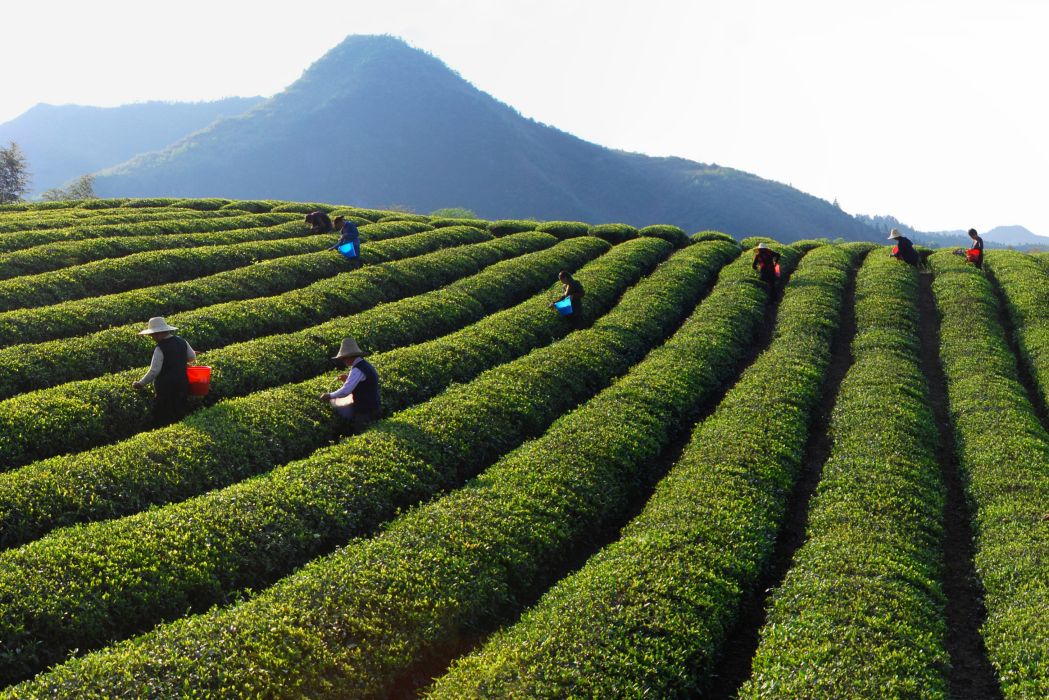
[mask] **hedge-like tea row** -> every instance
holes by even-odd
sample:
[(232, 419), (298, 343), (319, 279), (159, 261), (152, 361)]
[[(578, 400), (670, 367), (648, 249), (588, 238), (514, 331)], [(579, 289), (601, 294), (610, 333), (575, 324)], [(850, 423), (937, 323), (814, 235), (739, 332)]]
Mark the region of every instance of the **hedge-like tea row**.
[(528, 231), (535, 230), (539, 222), (532, 220), (496, 220), (488, 223), (488, 230), (495, 235), (499, 236)]
[(250, 265), (257, 261), (323, 251), (332, 244), (331, 234), (323, 234), (273, 240), (255, 241), (199, 248), (148, 251), (119, 258), (99, 260), (67, 268), (0, 281), (0, 311), (46, 306), (68, 301), (156, 285), (191, 280), (199, 277)]
[(638, 230), (638, 235), (642, 237), (658, 237), (668, 241), (679, 248), (689, 244), (691, 240), (686, 233), (680, 227), (660, 224), (647, 226)]
[(637, 237), (638, 235), (638, 228), (629, 225), (620, 223), (608, 223), (595, 225), (589, 228), (588, 235), (596, 236), (604, 239), (614, 244)]
[[(316, 407), (316, 396), (328, 377), (199, 411), (180, 425), (137, 435), (129, 440), (87, 452), (48, 459), (0, 476), (0, 548), (21, 544), (58, 525), (134, 513), (147, 504), (176, 501), (232, 482), (309, 453), (337, 434), (338, 422)], [(348, 333), (371, 352), (382, 352), (450, 333), (547, 287), (560, 269), (573, 269), (608, 249), (607, 243), (592, 238), (503, 261), (438, 290), (380, 306), (349, 318), (342, 318), (296, 333), (250, 341), (207, 354), (210, 362), (216, 355), (215, 392), (225, 397), (320, 374), (331, 366), (331, 349)], [(533, 343), (549, 341), (566, 327), (535, 311), (532, 304), (441, 340), (392, 354), (403, 361), (391, 365), (384, 359), (374, 360), (384, 368), (385, 403), (400, 408), (435, 394), (453, 377), (459, 380), (514, 351), (523, 352)], [(625, 285), (658, 262), (657, 251), (618, 249), (613, 255), (587, 268), (583, 276), (618, 274), (610, 283), (599, 281), (594, 309), (607, 308)], [(461, 362), (438, 378), (431, 375), (444, 364), (435, 359), (445, 350), (456, 353)], [(414, 376), (414, 382), (397, 382), (391, 374), (399, 365)], [(495, 337), (517, 341), (511, 346), (495, 343), (481, 344), (482, 354), (472, 348), (491, 336)], [(403, 357), (427, 362), (425, 371), (410, 367)], [(272, 411), (272, 404), (279, 403), (283, 410)]]
[(584, 222), (564, 221), (549, 221), (538, 224), (535, 230), (554, 235), (561, 239), (579, 236), (589, 235), (590, 225)]
[(858, 273), (856, 288), (856, 335), (852, 345), (854, 362), (841, 383), (830, 426), (832, 446), (810, 505), (805, 542), (797, 552), (781, 586), (773, 593), (749, 679), (741, 689), (739, 697), (934, 698), (948, 696), (945, 603), (941, 589), (944, 489), (935, 453), (938, 437), (925, 377), (921, 371), (917, 300), (919, 285), (916, 270), (875, 250)]
[(122, 224), (171, 219), (187, 218), (214, 219), (237, 215), (236, 212), (209, 212), (180, 209), (168, 209), (151, 212), (133, 212), (117, 210), (74, 210), (50, 213), (0, 214), (0, 237), (8, 233), (67, 227), (72, 226)]
[(1049, 556), (1049, 522), (1042, 520), (1049, 510), (1049, 435), (1037, 418), (1024, 389), (1017, 379), (1016, 358), (1010, 350), (997, 319), (998, 307), (992, 287), (981, 272), (951, 253), (936, 253), (928, 259), (936, 274), (933, 287), (941, 319), (941, 359), (947, 379), (950, 414), (956, 436), (955, 446), (968, 500), (973, 506), (973, 528), (975, 536), (974, 566), (983, 586), (987, 618), (981, 630), (989, 659), (996, 669), (1005, 698), (1049, 698)]
[[(420, 256), (357, 271), (276, 297), (218, 305), (177, 315), (168, 319), (198, 351), (222, 346), (238, 340), (291, 331), (364, 310), (379, 303), (429, 291), (510, 255), (551, 245), (557, 239), (538, 233), (536, 239), (523, 246), (518, 239), (504, 246), (490, 246), (478, 251), (442, 251), (452, 255)], [(141, 368), (23, 394), (0, 402), (0, 465), (7, 468), (58, 454), (84, 449), (128, 436), (149, 424), (151, 399), (149, 392), (133, 390), (130, 384), (147, 371)], [(425, 234), (437, 242), (468, 243), (487, 238), (490, 234), (465, 227), (461, 229), (443, 229)], [(137, 342), (142, 361), (151, 357), (150, 342), (136, 335), (134, 326), (123, 329), (129, 343)]]
[(487, 229), (491, 222), (482, 219), (462, 218), (432, 218), (429, 223), (435, 228), (460, 225), (471, 226), (478, 228)]
[[(69, 647), (95, 646), (106, 637), (123, 636), (162, 619), (183, 613), (187, 606), (202, 608), (247, 585), (270, 581), (311, 557), (391, 517), (399, 506), (409, 505), (459, 481), (542, 429), (563, 412), (623, 371), (691, 305), (733, 252), (726, 246), (668, 262), (623, 296), (619, 304), (593, 327), (485, 373), (469, 384), (459, 384), (428, 402), (392, 416), (362, 434), (265, 475), (189, 501), (118, 520), (58, 532), (0, 556), (0, 600), (11, 601), (0, 624), (0, 635), (28, 653), (0, 659), (0, 680), (9, 680), (61, 657)], [(427, 346), (408, 374), (376, 363), (381, 376), (398, 375), (408, 385), (435, 360), (442, 368), (487, 352), (493, 338), (483, 333), (461, 348)], [(526, 311), (544, 326), (565, 329), (569, 324), (546, 307), (547, 294)], [(663, 257), (670, 246), (658, 240), (630, 248), (650, 259)], [(619, 285), (613, 279), (589, 275), (599, 299)], [(86, 535), (94, 552), (105, 551), (105, 573), (98, 571), (98, 558), (81, 559)], [(503, 343), (512, 349), (519, 325), (505, 324)], [(314, 398), (313, 413), (325, 410)], [(76, 608), (76, 617), (57, 613)]]
[(163, 236), (134, 236), (96, 239), (58, 243), (34, 247), (0, 255), (0, 280), (24, 275), (37, 274), (107, 258), (114, 258), (147, 251), (224, 245), (254, 241), (274, 240), (307, 235), (307, 227), (301, 222), (290, 222), (285, 224), (228, 231), (191, 234), (174, 234)]
[(1033, 257), (1024, 253), (1006, 250), (995, 250), (986, 256), (985, 266), (997, 282), (1006, 300), (1006, 308), (1014, 328), (1021, 358), (1026, 364), (1040, 395), (1042, 406), (1049, 407), (1049, 272)]
[[(308, 565), (250, 601), (164, 626), (142, 637), (53, 669), (10, 695), (59, 694), (74, 689), (84, 697), (131, 688), (146, 695), (190, 694), (247, 697), (281, 694), (308, 697), (384, 696), (398, 677), (435, 647), (449, 645), (476, 625), (486, 626), (515, 612), (519, 598), (538, 585), (588, 537), (626, 509), (635, 479), (668, 443), (670, 432), (727, 378), (763, 316), (767, 294), (742, 260), (725, 267), (718, 285), (681, 331), (611, 388), (559, 420), (541, 437), (514, 451), (458, 491), (400, 517), (373, 539), (352, 541), (345, 549)], [(426, 419), (429, 403), (412, 410), (409, 417), (380, 424), (354, 441), (389, 462), (383, 478), (396, 492), (454, 484), (493, 454), (470, 459), (471, 442), (480, 434), (541, 429), (551, 402), (563, 389), (588, 395), (603, 383), (591, 384), (594, 371), (627, 370), (661, 331), (656, 321), (688, 313), (687, 298), (678, 290), (693, 280), (697, 245), (684, 249), (629, 294), (606, 320), (511, 365), (490, 371), (472, 385), (445, 393), (443, 414)], [(484, 386), (495, 415), (466, 403)], [(398, 445), (425, 442), (429, 447), (410, 462)], [(465, 462), (445, 475), (448, 450), (458, 451)], [(362, 481), (375, 491), (380, 473), (343, 482), (348, 486)], [(345, 472), (346, 458), (341, 455), (328, 468)], [(351, 504), (335, 501), (354, 518), (358, 498)], [(561, 412), (575, 402), (556, 401)], [(369, 511), (381, 501), (373, 491)], [(308, 542), (310, 528), (300, 534)]]
[(173, 219), (158, 221), (136, 221), (120, 224), (89, 226), (80, 226), (6, 234), (0, 236), (0, 252), (9, 252), (38, 245), (67, 241), (122, 236), (160, 235), (176, 233), (199, 233), (277, 225), (301, 218), (291, 214), (263, 214), (223, 217), (177, 216)]
[[(303, 287), (322, 278), (330, 278), (347, 271), (347, 264), (341, 256), (330, 252), (318, 252), (275, 259), (197, 279), (49, 306), (0, 313), (0, 348), (6, 345), (39, 343), (58, 338), (92, 333), (108, 327), (144, 318), (228, 302), (280, 294)], [(361, 261), (368, 264), (387, 262), (433, 250), (436, 242), (464, 234), (462, 228), (448, 230), (455, 232), (438, 235), (411, 235), (412, 228), (423, 225), (409, 224), (376, 224), (369, 227), (368, 240), (374, 240), (374, 228), (390, 226), (401, 240), (385, 242), (363, 246)], [(32, 364), (24, 357), (13, 366), (27, 366)], [(87, 340), (82, 337), (67, 342), (79, 344)], [(387, 234), (389, 230), (379, 230), (379, 234)]]
[(753, 589), (770, 554), (807, 441), (812, 412), (818, 403), (833, 336), (837, 331), (849, 269), (863, 248), (827, 248), (806, 255), (786, 287), (770, 348), (759, 356), (706, 420), (697, 427), (683, 455), (659, 485), (642, 513), (625, 528), (620, 539), (589, 560), (579, 572), (562, 580), (517, 624), (494, 637), (479, 651), (461, 660), (430, 690), (435, 697), (676, 697), (699, 694), (716, 667), (726, 632), (732, 625), (744, 595)]

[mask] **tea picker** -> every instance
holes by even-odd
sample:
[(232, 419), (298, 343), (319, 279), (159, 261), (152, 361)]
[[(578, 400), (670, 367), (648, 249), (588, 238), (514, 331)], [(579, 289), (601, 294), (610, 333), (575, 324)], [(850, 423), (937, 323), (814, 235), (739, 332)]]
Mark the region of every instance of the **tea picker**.
[(378, 374), (373, 365), (364, 358), (364, 354), (353, 337), (343, 338), (339, 351), (332, 359), (349, 369), (348, 373), (338, 376), (343, 384), (337, 391), (320, 394), (319, 400), (330, 402), (336, 414), (346, 422), (352, 432), (359, 432), (363, 425), (382, 416), (382, 408), (380, 386)]
[(336, 250), (345, 257), (357, 266), (361, 265), (360, 254), (360, 238), (359, 229), (353, 221), (347, 220), (342, 216), (337, 216), (334, 221), (335, 226), (340, 229), (340, 237), (337, 243), (327, 250)]
[(139, 380), (132, 383), (132, 388), (141, 389), (152, 383), (155, 391), (153, 410), (153, 419), (156, 426), (164, 425), (178, 419), (184, 411), (191, 388), (187, 365), (196, 358), (196, 353), (186, 340), (174, 334), (177, 328), (168, 324), (163, 317), (154, 317), (149, 319), (147, 327), (138, 334), (148, 336), (156, 343), (148, 372)]
[(890, 232), (888, 238), (895, 241), (896, 243), (889, 255), (896, 258), (913, 266), (917, 267), (919, 262), (919, 256), (912, 243), (909, 239), (903, 236), (897, 229), (893, 228)]
[(761, 280), (767, 284), (770, 288), (774, 288), (780, 275), (780, 270), (779, 261), (782, 256), (764, 243), (759, 243), (754, 252), (754, 258), (752, 262), (752, 269), (758, 270)]
[(557, 276), (564, 286), (562, 296), (550, 304), (549, 307), (557, 310), (560, 315), (567, 317), (573, 321), (578, 322), (581, 317), (582, 310), (581, 305), (585, 291), (581, 283), (576, 280), (566, 271), (562, 269)]
[(311, 226), (310, 233), (327, 233), (333, 231), (333, 223), (326, 213), (318, 210), (309, 213), (305, 215), (305, 222)]

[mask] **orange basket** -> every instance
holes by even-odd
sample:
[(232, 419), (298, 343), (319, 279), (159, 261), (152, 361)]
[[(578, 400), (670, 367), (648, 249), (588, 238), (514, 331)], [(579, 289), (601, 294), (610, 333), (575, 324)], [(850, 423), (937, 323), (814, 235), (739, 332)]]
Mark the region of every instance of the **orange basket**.
[(211, 367), (200, 365), (194, 365), (192, 366), (187, 366), (187, 377), (189, 381), (189, 394), (195, 396), (206, 396), (210, 387)]

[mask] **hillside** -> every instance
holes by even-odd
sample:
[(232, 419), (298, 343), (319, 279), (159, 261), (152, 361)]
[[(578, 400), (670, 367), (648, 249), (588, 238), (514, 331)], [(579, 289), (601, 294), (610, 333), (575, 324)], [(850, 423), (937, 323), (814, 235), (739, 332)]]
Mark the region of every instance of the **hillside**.
[(209, 196), (347, 202), (376, 207), (399, 205), (423, 212), (445, 207), (467, 207), (486, 217), (620, 221), (631, 224), (670, 223), (691, 231), (714, 228), (736, 235), (773, 234), (787, 240), (817, 236), (859, 239), (872, 236), (867, 228), (827, 202), (784, 185), (735, 170), (674, 158), (655, 158), (610, 150), (526, 118), (471, 85), (434, 57), (389, 37), (351, 36), (310, 67), (297, 82), (246, 115), (222, 121), (158, 153), (147, 154), (103, 172), (95, 184), (100, 196)]
[(259, 97), (249, 98), (230, 98), (218, 101), (189, 103), (152, 102), (109, 108), (74, 105), (39, 104), (12, 120), (0, 125), (0, 143), (16, 142), (26, 154), (32, 174), (31, 196), (62, 185), (73, 178), (121, 163), (143, 152), (161, 149), (222, 117), (240, 114), (263, 100)]
[[(736, 240), (712, 231), (690, 237), (674, 227), (458, 219), (316, 203), (157, 198), (0, 206), (0, 698), (542, 698), (577, 697), (914, 698), (1049, 698), (1049, 351), (1049, 255), (990, 250), (980, 270), (949, 249), (930, 253), (922, 271), (886, 255), (887, 244)], [(138, 332), (159, 314), (193, 345), (211, 381), (174, 400), (177, 415), (158, 415), (155, 383), (141, 381), (156, 343)], [(348, 335), (367, 353), (365, 382), (380, 386), (383, 411), (352, 423), (329, 401), (349, 363), (331, 360)], [(361, 246), (353, 264), (329, 248), (333, 234), (311, 235), (301, 214), (319, 206), (359, 223)], [(751, 249), (762, 241), (779, 251), (779, 277), (770, 285), (752, 269)], [(587, 289), (575, 311), (551, 309), (563, 269)]]

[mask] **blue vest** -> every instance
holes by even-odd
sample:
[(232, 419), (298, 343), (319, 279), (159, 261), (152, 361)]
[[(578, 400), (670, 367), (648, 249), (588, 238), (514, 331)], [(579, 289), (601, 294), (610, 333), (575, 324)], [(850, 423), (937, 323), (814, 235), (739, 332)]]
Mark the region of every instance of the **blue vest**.
[(352, 393), (355, 410), (364, 413), (370, 413), (378, 410), (381, 406), (379, 378), (376, 370), (368, 361), (362, 358), (353, 366), (364, 374), (364, 380), (358, 383)]

